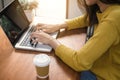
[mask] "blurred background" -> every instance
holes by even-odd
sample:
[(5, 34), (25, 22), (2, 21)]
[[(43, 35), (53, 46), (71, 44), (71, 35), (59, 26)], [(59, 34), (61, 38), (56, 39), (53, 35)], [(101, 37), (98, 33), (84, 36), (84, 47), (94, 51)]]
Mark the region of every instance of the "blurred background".
[[(35, 12), (35, 16), (49, 17), (52, 18), (50, 17), (60, 19), (64, 19), (68, 18), (68, 19), (76, 17), (81, 15), (82, 13), (80, 9), (79, 9), (77, 4), (77, 0), (19, 0), (19, 1), (23, 2), (21, 1), (25, 2), (29, 2), (27, 3), (32, 2), (34, 2), (35, 4), (34, 3), (34, 7), (36, 3), (35, 3), (35, 1), (37, 1), (37, 7), (34, 8)], [(0, 10), (4, 7), (8, 5), (11, 1), (14, 1), (12, 0), (0, 0)]]

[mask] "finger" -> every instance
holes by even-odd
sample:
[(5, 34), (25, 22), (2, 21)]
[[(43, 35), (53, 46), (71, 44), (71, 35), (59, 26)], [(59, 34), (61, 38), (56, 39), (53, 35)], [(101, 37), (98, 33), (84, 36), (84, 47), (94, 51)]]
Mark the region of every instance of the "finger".
[(33, 30), (33, 32), (37, 31), (37, 26), (35, 26)]
[(37, 38), (32, 40), (31, 40), (30, 44), (34, 47), (36, 47), (38, 43), (38, 39)]
[(41, 32), (35, 31), (37, 32), (32, 32), (30, 36), (30, 39), (38, 38), (40, 34), (39, 33)]
[(45, 24), (41, 23), (38, 23), (37, 26), (43, 26)]
[(35, 32), (34, 32), (30, 34), (30, 39), (32, 39), (36, 37)]
[(42, 25), (41, 24), (37, 24), (34, 28), (35, 31), (39, 30)]
[(40, 31), (43, 30), (43, 27), (38, 27), (37, 26), (36, 31)]
[(33, 40), (32, 38), (32, 43), (34, 43), (38, 42), (38, 38), (34, 38)]

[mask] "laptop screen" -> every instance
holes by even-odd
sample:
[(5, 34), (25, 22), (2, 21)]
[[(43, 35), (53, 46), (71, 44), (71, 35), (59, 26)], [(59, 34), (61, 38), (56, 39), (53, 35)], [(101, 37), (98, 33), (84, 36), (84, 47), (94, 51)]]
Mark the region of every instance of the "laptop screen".
[(7, 36), (13, 45), (14, 44), (18, 41), (16, 41), (24, 31), (28, 28), (30, 23), (29, 22), (25, 14), (24, 13), (22, 8), (21, 7), (21, 6), (17, 0), (14, 1), (0, 12), (0, 24), (2, 27)]

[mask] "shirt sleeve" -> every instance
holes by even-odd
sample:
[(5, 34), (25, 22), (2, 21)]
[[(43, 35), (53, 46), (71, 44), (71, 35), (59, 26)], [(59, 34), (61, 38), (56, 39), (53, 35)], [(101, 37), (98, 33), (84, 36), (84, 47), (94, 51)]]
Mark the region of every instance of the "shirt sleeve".
[(82, 15), (78, 17), (71, 19), (67, 19), (66, 22), (68, 25), (67, 31), (68, 30), (79, 28), (82, 28), (88, 26), (88, 22), (86, 18), (86, 14)]
[(61, 45), (57, 47), (55, 51), (56, 55), (60, 57), (63, 61), (64, 62), (72, 68), (77, 71), (87, 70), (91, 68), (94, 62), (108, 50), (108, 47), (109, 49), (111, 45), (115, 44), (117, 35), (117, 32), (113, 25), (112, 25), (108, 22), (102, 22), (104, 23), (100, 23), (97, 27), (97, 28), (94, 32), (94, 34), (88, 41), (80, 50), (76, 51), (65, 46), (66, 45)]

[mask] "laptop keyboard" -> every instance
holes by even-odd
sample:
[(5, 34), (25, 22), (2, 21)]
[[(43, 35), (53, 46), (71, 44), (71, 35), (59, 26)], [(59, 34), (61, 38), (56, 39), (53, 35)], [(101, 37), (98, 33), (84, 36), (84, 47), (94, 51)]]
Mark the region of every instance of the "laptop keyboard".
[[(41, 44), (43, 44), (39, 42), (39, 43), (38, 42), (34, 43), (33, 42), (30, 38), (30, 34), (35, 31), (34, 27), (31, 27), (31, 28), (27, 34), (24, 39), (21, 43), (20, 46), (35, 47), (40, 46), (37, 44)], [(52, 37), (53, 35), (53, 39), (55, 37), (54, 34), (50, 34)], [(57, 34), (56, 32), (55, 34)], [(35, 39), (35, 38), (34, 37), (34, 39)]]
[(34, 30), (33, 26), (29, 31), (24, 39), (21, 43), (20, 45), (22, 46), (26, 46), (31, 47), (35, 45), (36, 47), (36, 44), (31, 44), (30, 33), (34, 31)]

